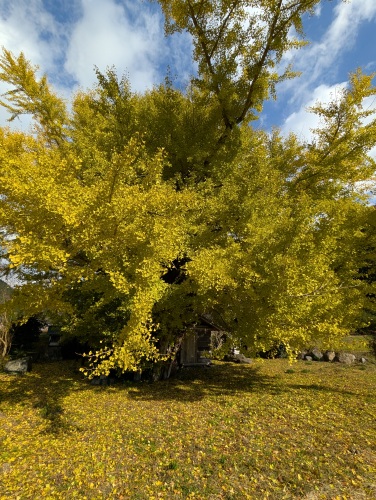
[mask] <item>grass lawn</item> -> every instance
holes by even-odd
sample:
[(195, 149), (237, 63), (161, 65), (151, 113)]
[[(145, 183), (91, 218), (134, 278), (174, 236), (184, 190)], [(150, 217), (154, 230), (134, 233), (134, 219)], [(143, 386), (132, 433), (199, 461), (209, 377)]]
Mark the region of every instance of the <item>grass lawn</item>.
[(113, 385), (109, 387), (93, 386), (83, 379), (73, 363), (35, 364), (33, 372), (21, 377), (0, 374), (0, 499), (184, 499), (188, 498), (205, 499), (376, 499), (376, 364), (346, 366), (338, 364), (297, 362), (291, 366), (284, 360), (265, 360), (249, 366), (218, 363), (210, 368), (183, 370), (178, 378), (151, 384), (145, 382)]

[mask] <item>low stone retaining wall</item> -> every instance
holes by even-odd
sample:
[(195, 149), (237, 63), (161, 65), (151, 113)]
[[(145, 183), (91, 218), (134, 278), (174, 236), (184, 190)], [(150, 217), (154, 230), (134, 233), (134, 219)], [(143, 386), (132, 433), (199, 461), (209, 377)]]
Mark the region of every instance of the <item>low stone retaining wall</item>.
[(351, 353), (343, 352), (337, 352), (328, 350), (324, 352), (320, 351), (317, 347), (313, 349), (308, 351), (302, 351), (297, 357), (298, 359), (308, 361), (316, 361), (333, 362), (337, 362), (345, 364), (352, 364), (356, 362), (364, 363), (368, 362), (366, 358), (362, 356), (357, 356)]

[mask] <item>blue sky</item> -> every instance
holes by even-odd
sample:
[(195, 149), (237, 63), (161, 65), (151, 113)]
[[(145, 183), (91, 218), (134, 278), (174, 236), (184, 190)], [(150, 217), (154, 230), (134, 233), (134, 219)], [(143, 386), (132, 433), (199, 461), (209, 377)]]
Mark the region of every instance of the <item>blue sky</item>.
[[(134, 90), (142, 91), (164, 80), (168, 64), (173, 76), (177, 75), (176, 84), (184, 85), (193, 71), (190, 40), (187, 35), (175, 35), (171, 38), (164, 38), (163, 18), (157, 4), (142, 0), (0, 0), (0, 44), (17, 54), (21, 51), (48, 76), (56, 89), (67, 98), (78, 88), (88, 88), (95, 82), (94, 65), (105, 71), (106, 66), (114, 65), (120, 75), (124, 73), (128, 75)], [(278, 102), (267, 102), (258, 125), (267, 129), (277, 125), (286, 133), (293, 131), (306, 138), (315, 124), (314, 117), (306, 112), (306, 107), (318, 100), (325, 101), (335, 94), (337, 88), (345, 86), (349, 73), (359, 66), (366, 72), (376, 71), (376, 0), (353, 0), (346, 2), (334, 0), (321, 3), (314, 16), (305, 16), (304, 27), (311, 44), (304, 49), (286, 54), (285, 62), (292, 62), (297, 70), (303, 71), (301, 77), (281, 85), (278, 89)], [(0, 109), (0, 125), (5, 124), (7, 113)], [(22, 128), (28, 127), (28, 119), (13, 124)], [(0, 92), (7, 90), (2, 84)]]

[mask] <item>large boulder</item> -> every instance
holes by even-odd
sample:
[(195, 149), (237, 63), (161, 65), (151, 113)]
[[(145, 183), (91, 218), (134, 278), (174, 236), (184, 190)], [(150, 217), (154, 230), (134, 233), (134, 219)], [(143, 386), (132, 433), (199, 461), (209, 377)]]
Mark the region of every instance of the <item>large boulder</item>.
[(15, 360), (11, 360), (6, 363), (4, 367), (4, 370), (9, 373), (25, 373), (31, 371), (32, 366), (31, 359), (32, 358), (26, 357), (22, 358), (16, 359)]
[(324, 360), (328, 362), (330, 362), (334, 361), (335, 357), (336, 357), (336, 353), (333, 351), (328, 350), (324, 353), (323, 358)]
[(356, 361), (356, 357), (354, 354), (342, 352), (340, 352), (336, 354), (335, 361), (346, 364), (352, 364)]
[(314, 361), (318, 361), (322, 360), (323, 356), (323, 353), (317, 348), (313, 348), (310, 354)]

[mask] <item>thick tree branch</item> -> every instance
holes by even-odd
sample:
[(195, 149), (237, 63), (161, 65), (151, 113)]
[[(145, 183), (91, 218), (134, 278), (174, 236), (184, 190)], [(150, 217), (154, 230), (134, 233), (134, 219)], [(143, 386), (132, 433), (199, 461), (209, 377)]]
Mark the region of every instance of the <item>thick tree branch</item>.
[(239, 4), (241, 0), (235, 0), (227, 15), (221, 24), (217, 38), (214, 43), (213, 47), (210, 53), (210, 58), (212, 58), (218, 46), (218, 44), (229, 21), (235, 9)]
[(226, 129), (233, 129), (233, 124), (229, 118), (227, 113), (222, 99), (220, 95), (220, 89), (219, 84), (215, 81), (217, 76), (212, 63), (212, 59), (211, 54), (209, 54), (208, 46), (206, 38), (204, 31), (200, 25), (191, 2), (192, 1), (188, 0), (188, 4), (191, 18), (195, 28), (198, 34), (198, 39), (200, 43), (202, 50), (204, 54), (206, 64), (210, 73), (212, 77), (215, 90), (221, 109), (223, 119)]
[(246, 115), (252, 104), (253, 93), (256, 84), (260, 76), (266, 60), (271, 48), (272, 43), (274, 39), (277, 25), (281, 12), (282, 0), (279, 0), (278, 4), (269, 32), (266, 45), (260, 59), (259, 60), (256, 65), (256, 73), (251, 82), (245, 103), (242, 112), (236, 120), (236, 123), (239, 124), (243, 121)]

